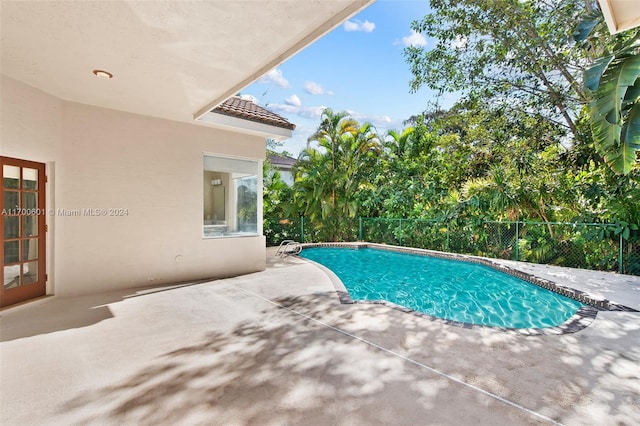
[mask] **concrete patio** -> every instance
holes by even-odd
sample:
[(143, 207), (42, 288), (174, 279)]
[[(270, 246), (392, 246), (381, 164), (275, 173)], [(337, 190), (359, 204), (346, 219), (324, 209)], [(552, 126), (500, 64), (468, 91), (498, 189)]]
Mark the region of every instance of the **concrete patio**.
[[(116, 292), (75, 298), (52, 298), (1, 312), (0, 374), (1, 424), (119, 424), (321, 425), (424, 424), (503, 424), (632, 425), (640, 418), (640, 313), (600, 312), (592, 325), (577, 333), (552, 336), (527, 336), (484, 328), (460, 329), (376, 304), (341, 305), (327, 274), (305, 260), (270, 258), (267, 271), (235, 278), (195, 284)], [(637, 309), (640, 301), (640, 278), (523, 264), (527, 272), (606, 297)]]

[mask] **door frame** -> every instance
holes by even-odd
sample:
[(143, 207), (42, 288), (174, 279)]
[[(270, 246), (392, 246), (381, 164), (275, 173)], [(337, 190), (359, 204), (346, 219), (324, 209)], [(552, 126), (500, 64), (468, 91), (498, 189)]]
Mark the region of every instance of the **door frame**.
[[(47, 188), (46, 165), (42, 163), (9, 157), (0, 156), (0, 190), (3, 208), (8, 209), (4, 204), (4, 165), (33, 169), (37, 170), (38, 177), (37, 194), (37, 208), (27, 213), (36, 213), (27, 215), (21, 210), (11, 216), (20, 216), (19, 233), (18, 240), (23, 242), (26, 237), (22, 234), (22, 217), (33, 216), (38, 218), (37, 229), (38, 253), (37, 257), (38, 267), (38, 278), (36, 282), (10, 289), (4, 289), (4, 225), (5, 219), (8, 215), (0, 214), (0, 229), (2, 233), (2, 242), (0, 246), (0, 258), (2, 262), (0, 273), (0, 307), (5, 307), (46, 295), (47, 274), (46, 263), (47, 228), (46, 219), (46, 194)], [(19, 245), (20, 258), (19, 256), (21, 269), (25, 262), (22, 244)], [(18, 190), (22, 195), (24, 189), (20, 183)], [(20, 197), (20, 209), (22, 209), (22, 197)], [(22, 182), (22, 174), (19, 181)]]

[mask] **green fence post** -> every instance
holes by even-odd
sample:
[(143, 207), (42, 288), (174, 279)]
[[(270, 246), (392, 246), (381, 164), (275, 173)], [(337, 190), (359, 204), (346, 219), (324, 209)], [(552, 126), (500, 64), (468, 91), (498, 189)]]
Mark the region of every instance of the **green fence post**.
[(620, 235), (619, 244), (619, 273), (622, 274), (624, 269), (623, 266), (623, 234), (621, 231)]
[(362, 241), (363, 239), (363, 234), (362, 221), (362, 217), (359, 217), (359, 228), (358, 237), (358, 241)]
[(301, 243), (304, 243), (304, 216), (300, 216), (300, 235)]
[(516, 221), (516, 226), (515, 245), (515, 260), (518, 261), (519, 259), (519, 221)]

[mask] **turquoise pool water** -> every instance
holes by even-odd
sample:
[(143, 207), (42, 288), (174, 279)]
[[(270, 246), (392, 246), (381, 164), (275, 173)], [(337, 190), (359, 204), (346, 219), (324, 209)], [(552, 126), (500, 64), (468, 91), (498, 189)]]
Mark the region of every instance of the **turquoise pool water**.
[(329, 268), (341, 279), (353, 300), (385, 300), (395, 304), (437, 317), (462, 322), (483, 325), (516, 328), (542, 328), (560, 325), (574, 315), (583, 304), (486, 266), (465, 262), (365, 248), (358, 249), (344, 248), (314, 247), (304, 249), (300, 256), (312, 260)]

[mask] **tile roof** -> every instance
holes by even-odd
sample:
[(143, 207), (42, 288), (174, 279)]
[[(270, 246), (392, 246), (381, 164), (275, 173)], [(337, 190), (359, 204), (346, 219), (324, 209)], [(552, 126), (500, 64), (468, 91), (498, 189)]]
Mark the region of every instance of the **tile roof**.
[(267, 156), (271, 164), (275, 166), (285, 166), (292, 167), (297, 161), (297, 159), (281, 154), (276, 153), (267, 151)]
[(213, 112), (238, 118), (270, 125), (291, 130), (295, 129), (295, 124), (291, 123), (286, 119), (248, 100), (233, 96), (211, 111)]

